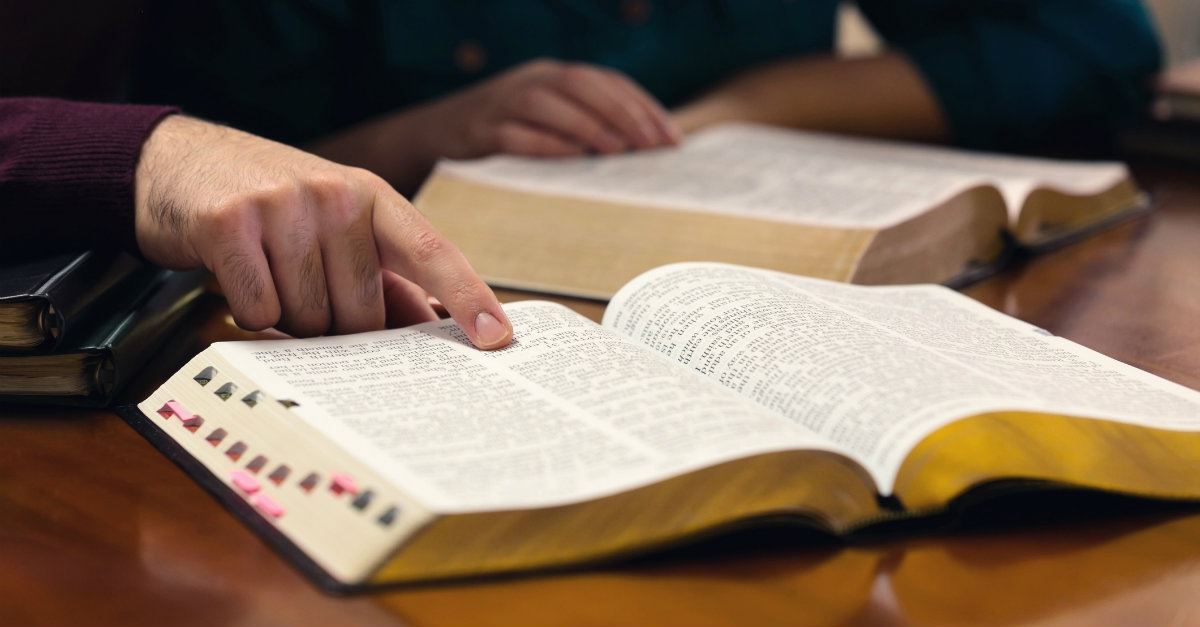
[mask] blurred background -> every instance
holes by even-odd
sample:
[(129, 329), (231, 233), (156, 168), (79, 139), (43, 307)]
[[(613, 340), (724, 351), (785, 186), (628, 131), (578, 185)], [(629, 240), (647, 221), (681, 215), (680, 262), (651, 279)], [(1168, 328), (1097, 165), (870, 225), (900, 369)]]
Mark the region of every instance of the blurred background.
[[(1200, 0), (1143, 0), (1150, 10), (1159, 33), (1163, 51), (1163, 71), (1155, 83), (1155, 97), (1148, 119), (1119, 130), (1115, 139), (1116, 147), (1122, 158), (1165, 159), (1195, 166), (1200, 165)], [(839, 17), (837, 40), (839, 54), (847, 57), (868, 56), (880, 52), (885, 45), (853, 2), (844, 2)]]
[[(1152, 12), (1163, 41), (1166, 65), (1173, 66), (1188, 60), (1200, 58), (1200, 0), (1144, 0)], [(878, 52), (882, 46), (881, 41), (853, 3), (848, 2), (843, 4), (838, 36), (839, 52), (847, 56), (860, 56)]]
[(1148, 0), (1147, 2), (1154, 14), (1156, 22), (1161, 34), (1169, 65), (1176, 65), (1184, 61), (1200, 58), (1200, 3), (1196, 0)]

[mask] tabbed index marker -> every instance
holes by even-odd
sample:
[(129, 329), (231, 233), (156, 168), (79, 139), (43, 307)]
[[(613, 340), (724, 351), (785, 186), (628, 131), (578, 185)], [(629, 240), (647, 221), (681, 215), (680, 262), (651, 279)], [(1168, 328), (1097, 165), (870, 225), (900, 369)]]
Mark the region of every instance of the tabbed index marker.
[(203, 423), (203, 419), (199, 416), (194, 414), (185, 408), (177, 401), (172, 400), (168, 400), (157, 412), (165, 418), (169, 419), (173, 416), (177, 417), (182, 421), (185, 426), (197, 426)]
[(272, 498), (266, 494), (260, 492), (253, 495), (250, 499), (250, 503), (265, 515), (271, 518), (279, 518), (283, 516), (285, 512), (285, 508)]
[(227, 382), (213, 393), (224, 401), (229, 399), (238, 390), (237, 385), (231, 382)]
[(194, 376), (193, 378), (199, 385), (204, 386), (211, 382), (212, 379), (215, 378), (218, 372), (214, 367), (209, 366), (204, 368), (201, 372)]
[(238, 489), (247, 494), (252, 494), (260, 491), (261, 485), (257, 478), (242, 470), (236, 470), (231, 473), (231, 481)]
[(339, 495), (343, 493), (348, 493), (353, 495), (358, 494), (359, 489), (354, 479), (348, 475), (343, 473), (332, 473), (330, 477), (331, 481), (330, 490), (335, 494)]

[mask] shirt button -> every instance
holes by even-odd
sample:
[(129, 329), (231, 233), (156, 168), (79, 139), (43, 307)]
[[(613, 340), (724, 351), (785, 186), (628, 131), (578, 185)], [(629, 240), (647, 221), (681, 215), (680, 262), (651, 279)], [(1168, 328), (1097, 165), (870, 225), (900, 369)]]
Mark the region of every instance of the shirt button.
[(648, 20), (652, 7), (651, 3), (647, 0), (624, 0), (621, 5), (621, 10), (622, 16), (626, 23), (633, 25), (639, 25), (643, 24)]
[(464, 41), (459, 44), (454, 53), (456, 66), (463, 72), (471, 73), (475, 73), (481, 70), (486, 64), (486, 52), (480, 44), (474, 41)]

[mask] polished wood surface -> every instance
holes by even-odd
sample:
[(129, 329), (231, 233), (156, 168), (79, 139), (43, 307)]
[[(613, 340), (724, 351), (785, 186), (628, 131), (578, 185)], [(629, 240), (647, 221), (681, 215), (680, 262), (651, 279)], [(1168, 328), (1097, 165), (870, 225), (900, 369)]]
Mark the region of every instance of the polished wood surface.
[[(404, 588), (343, 598), (319, 591), (111, 412), (8, 408), (0, 410), (0, 624), (68, 625), (756, 625), (1200, 625), (1200, 508), (1118, 500), (1058, 499), (1000, 522), (964, 525), (951, 532), (908, 535), (845, 545), (824, 536), (795, 530), (761, 530), (600, 569), (457, 584)], [(1031, 258), (966, 292), (998, 309), (1184, 385), (1200, 389), (1200, 174), (1188, 170), (1140, 168), (1139, 177), (1158, 203), (1156, 212), (1060, 250)], [(158, 357), (127, 396), (139, 400), (173, 370), (180, 356), (216, 340), (249, 337), (232, 327), (223, 304), (214, 296), (196, 313), (176, 344)], [(603, 309), (599, 303), (568, 302), (595, 319)], [(530, 297), (506, 292), (506, 299)]]

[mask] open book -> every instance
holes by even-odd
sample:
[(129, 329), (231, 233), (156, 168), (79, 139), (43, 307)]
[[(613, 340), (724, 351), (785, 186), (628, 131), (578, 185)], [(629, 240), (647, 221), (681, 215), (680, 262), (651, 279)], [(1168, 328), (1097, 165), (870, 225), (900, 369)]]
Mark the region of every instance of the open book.
[(996, 155), (859, 139), (733, 123), (700, 132), (676, 148), (614, 156), (551, 160), (498, 156), (476, 161), (441, 163), (416, 197), (415, 205), (468, 256), (477, 270), (494, 285), (607, 299), (626, 281), (646, 270), (673, 262), (708, 260), (751, 265), (803, 275), (864, 284), (953, 283), (983, 275), (1002, 262), (1013, 243), (1039, 248), (1079, 235), (1146, 207), (1145, 201), (1123, 164), (1072, 162)]
[(292, 554), (343, 585), (433, 579), (588, 562), (767, 518), (787, 517), (843, 535), (884, 520), (933, 513), (964, 493), (1006, 481), (1044, 482), (1164, 498), (1200, 499), (1200, 394), (1055, 337), (940, 286), (862, 287), (724, 264), (677, 264), (649, 271), (622, 288), (599, 325), (557, 304), (529, 301), (508, 305), (516, 340), (495, 353), (475, 350), (451, 320), (400, 329), (317, 339), (216, 343), (196, 357), (126, 417), (253, 524), (300, 549)]

